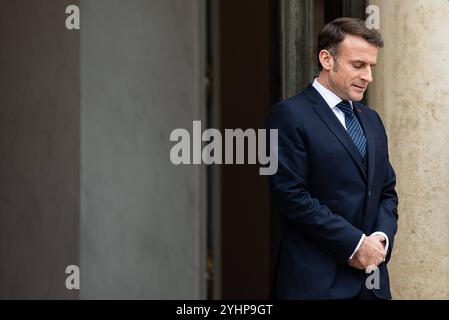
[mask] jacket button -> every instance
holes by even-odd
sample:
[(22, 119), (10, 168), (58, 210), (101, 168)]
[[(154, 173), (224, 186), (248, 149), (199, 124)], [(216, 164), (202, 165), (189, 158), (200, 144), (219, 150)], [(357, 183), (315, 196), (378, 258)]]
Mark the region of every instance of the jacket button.
[(369, 188), (368, 193), (368, 197), (372, 196), (371, 195), (371, 190)]

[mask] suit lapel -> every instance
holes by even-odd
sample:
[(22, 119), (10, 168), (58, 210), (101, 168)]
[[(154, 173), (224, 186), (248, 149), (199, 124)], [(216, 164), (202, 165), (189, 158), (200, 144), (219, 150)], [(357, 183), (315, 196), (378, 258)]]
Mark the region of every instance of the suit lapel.
[(357, 148), (350, 137), (333, 112), (322, 97), (315, 89), (312, 85), (309, 85), (305, 92), (314, 104), (313, 106), (315, 110), (328, 127), (334, 134), (343, 145), (352, 158), (356, 164), (365, 180), (367, 179), (366, 173), (363, 167), (362, 161)]

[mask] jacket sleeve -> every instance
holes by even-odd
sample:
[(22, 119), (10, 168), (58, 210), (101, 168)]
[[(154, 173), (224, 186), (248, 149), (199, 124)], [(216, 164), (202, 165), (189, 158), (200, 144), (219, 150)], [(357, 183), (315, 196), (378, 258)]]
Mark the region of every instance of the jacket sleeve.
[(379, 209), (374, 230), (382, 231), (388, 236), (389, 242), (388, 250), (385, 261), (387, 264), (390, 259), (394, 241), (394, 237), (397, 231), (398, 211), (397, 212), (398, 204), (398, 197), (395, 190), (396, 182), (396, 176), (394, 170), (391, 165), (388, 158), (388, 140), (384, 126), (378, 114), (375, 113), (377, 116), (384, 135), (387, 151), (387, 167), (380, 198)]
[(303, 235), (334, 256), (338, 263), (346, 264), (364, 233), (355, 227), (341, 216), (333, 213), (327, 206), (320, 204), (319, 200), (311, 196), (309, 188), (307, 184), (309, 167), (306, 141), (300, 121), (289, 105), (281, 104), (274, 105), (268, 117), (267, 124), (268, 129), (278, 129), (277, 155), (278, 171), (270, 177), (270, 189), (275, 209), (280, 215), (282, 220), (288, 224), (290, 229)]

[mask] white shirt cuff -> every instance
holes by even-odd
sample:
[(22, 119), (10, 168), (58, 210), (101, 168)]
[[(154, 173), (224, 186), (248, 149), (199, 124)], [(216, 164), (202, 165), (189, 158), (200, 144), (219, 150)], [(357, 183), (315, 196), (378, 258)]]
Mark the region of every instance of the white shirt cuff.
[(349, 260), (351, 260), (360, 247), (365, 237), (366, 237), (365, 234), (362, 234), (361, 238), (358, 243), (358, 244), (350, 257)]

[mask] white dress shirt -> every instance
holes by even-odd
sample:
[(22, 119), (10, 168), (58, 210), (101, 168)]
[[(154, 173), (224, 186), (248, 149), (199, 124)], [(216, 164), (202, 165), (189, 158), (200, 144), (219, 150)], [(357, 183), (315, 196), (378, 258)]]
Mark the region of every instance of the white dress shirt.
[[(345, 114), (336, 106), (343, 100), (321, 84), (319, 83), (316, 77), (312, 85), (324, 99), (344, 128), (346, 129), (345, 120)], [(376, 231), (370, 235), (382, 235), (386, 238), (385, 252), (388, 252), (389, 242), (388, 236), (384, 232)], [(349, 258), (351, 260), (360, 247), (363, 241), (366, 236), (367, 235), (363, 234), (355, 249)], [(352, 108), (352, 101), (349, 101), (351, 105)]]

